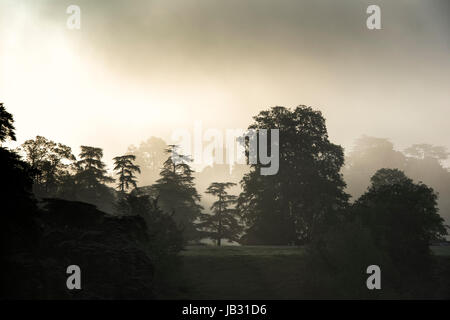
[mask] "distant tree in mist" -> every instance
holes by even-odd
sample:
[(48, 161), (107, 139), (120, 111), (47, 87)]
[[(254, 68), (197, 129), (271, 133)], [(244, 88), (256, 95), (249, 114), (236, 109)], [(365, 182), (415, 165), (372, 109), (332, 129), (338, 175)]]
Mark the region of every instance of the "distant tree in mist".
[(136, 157), (135, 155), (126, 155), (122, 156), (114, 157), (114, 169), (117, 173), (119, 182), (117, 186), (121, 192), (127, 191), (130, 187), (137, 188), (137, 181), (135, 173), (140, 173), (141, 171), (139, 166), (134, 164)]
[(334, 218), (340, 210), (346, 207), (348, 198), (344, 191), (345, 185), (340, 170), (344, 163), (344, 156), (342, 147), (329, 141), (325, 120), (320, 112), (305, 106), (299, 106), (291, 110), (284, 107), (275, 107), (261, 112), (254, 118), (254, 122), (248, 129), (279, 129), (279, 153), (279, 171), (276, 175), (266, 176), (260, 175), (260, 164), (251, 164), (251, 172), (245, 175), (241, 183), (243, 190), (239, 198), (239, 205), (248, 228), (247, 233), (243, 238), (244, 243), (273, 244), (288, 244), (309, 242), (328, 220)]
[(403, 152), (395, 150), (393, 145), (388, 139), (363, 136), (357, 140), (353, 149), (346, 158), (345, 166), (342, 171), (347, 185), (347, 191), (356, 199), (367, 190), (371, 178), (379, 169), (384, 168), (397, 169), (405, 172), (407, 176), (416, 181), (422, 181), (433, 188), (439, 194), (438, 203), (440, 215), (444, 217), (449, 224), (450, 222), (450, 173), (448, 168), (444, 167), (445, 160), (447, 160), (449, 155), (445, 147), (426, 144), (415, 144), (407, 148)]
[(155, 183), (159, 179), (159, 175), (163, 167), (164, 161), (166, 160), (167, 156), (165, 152), (167, 145), (161, 138), (151, 137), (145, 141), (141, 142), (138, 147), (131, 145), (128, 149), (127, 153), (132, 154), (136, 156), (135, 164), (139, 166), (141, 170), (141, 172), (138, 184), (141, 186), (147, 186)]
[(365, 191), (369, 184), (370, 178), (374, 175), (376, 171), (382, 168), (396, 168), (400, 170), (405, 170), (406, 166), (406, 158), (404, 154), (395, 150), (393, 144), (387, 139), (367, 136), (363, 136), (357, 139), (352, 151), (345, 157), (345, 165), (342, 171), (345, 180), (347, 184), (347, 192), (355, 198), (357, 198)]
[(447, 151), (445, 147), (441, 146), (434, 146), (430, 144), (415, 144), (409, 147), (404, 150), (405, 154), (414, 158), (422, 159), (422, 160), (427, 158), (434, 159), (438, 161), (446, 160), (450, 155)]
[(3, 104), (4, 103), (0, 103), (0, 143), (4, 142), (8, 139), (10, 139), (14, 141), (16, 140), (15, 131), (14, 124), (13, 126), (14, 120), (12, 114), (6, 111), (6, 109)]
[(220, 246), (222, 239), (227, 239), (231, 241), (237, 241), (243, 228), (240, 225), (238, 219), (238, 212), (235, 206), (237, 203), (237, 196), (227, 194), (227, 189), (234, 186), (237, 184), (229, 182), (225, 183), (214, 182), (207, 188), (206, 193), (212, 195), (218, 199), (211, 205), (212, 214), (202, 214), (200, 219), (201, 221), (197, 226), (202, 230), (202, 234), (217, 241), (217, 245)]
[(169, 145), (166, 151), (167, 158), (160, 173), (161, 176), (153, 186), (158, 195), (159, 203), (163, 211), (172, 212), (174, 220), (180, 226), (183, 231), (185, 240), (193, 240), (198, 238), (197, 231), (193, 222), (200, 216), (202, 207), (199, 203), (200, 197), (195, 187), (193, 172), (189, 164), (192, 160), (189, 156), (183, 155), (178, 153), (176, 145)]
[(414, 145), (413, 147), (417, 153), (411, 153), (412, 150), (409, 148), (404, 151), (408, 154), (406, 171), (407, 175), (416, 181), (422, 181), (433, 188), (439, 195), (438, 201), (439, 213), (446, 221), (446, 223), (450, 225), (450, 169), (444, 166), (445, 160), (448, 160), (448, 153), (446, 149), (440, 146), (424, 145)]

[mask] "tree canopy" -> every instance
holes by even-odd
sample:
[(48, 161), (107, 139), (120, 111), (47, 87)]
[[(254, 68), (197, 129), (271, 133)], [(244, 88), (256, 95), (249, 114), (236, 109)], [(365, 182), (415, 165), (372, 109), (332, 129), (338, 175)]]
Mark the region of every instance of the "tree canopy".
[(36, 138), (27, 140), (22, 144), (20, 150), (24, 152), (26, 159), (30, 165), (35, 171), (34, 179), (35, 185), (35, 191), (40, 195), (54, 195), (57, 191), (58, 184), (61, 183), (65, 176), (69, 174), (70, 167), (76, 159), (75, 158), (70, 147), (60, 143), (56, 143), (41, 136), (36, 136)]
[(279, 129), (279, 173), (271, 176), (259, 176), (260, 163), (251, 165), (251, 172), (245, 175), (241, 183), (243, 191), (239, 199), (239, 205), (245, 220), (249, 227), (247, 234), (243, 239), (248, 243), (262, 243), (279, 244), (302, 243), (310, 241), (315, 233), (319, 231), (325, 220), (333, 217), (341, 209), (347, 205), (348, 196), (344, 191), (345, 185), (340, 170), (344, 163), (343, 148), (329, 141), (325, 121), (320, 111), (316, 111), (309, 107), (299, 106), (291, 110), (284, 107), (274, 107), (260, 113), (254, 117), (254, 122), (248, 129)]
[(367, 191), (355, 202), (354, 207), (356, 214), (361, 220), (365, 226), (369, 228), (377, 244), (390, 255), (393, 260), (399, 265), (406, 266), (410, 269), (425, 265), (428, 260), (430, 251), (429, 247), (433, 240), (441, 240), (447, 232), (444, 226), (442, 217), (438, 214), (437, 203), (437, 196), (433, 189), (422, 183), (415, 183), (399, 170), (395, 169), (379, 169), (371, 179), (372, 184)]

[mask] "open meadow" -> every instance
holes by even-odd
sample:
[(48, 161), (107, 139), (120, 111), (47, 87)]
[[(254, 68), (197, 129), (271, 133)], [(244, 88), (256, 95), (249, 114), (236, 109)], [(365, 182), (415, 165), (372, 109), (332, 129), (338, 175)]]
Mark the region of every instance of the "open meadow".
[[(286, 246), (188, 246), (181, 253), (181, 272), (175, 277), (171, 279), (172, 290), (159, 298), (178, 299), (308, 299), (310, 293), (305, 291), (304, 282), (309, 277), (304, 261), (306, 247)], [(450, 271), (450, 247), (441, 247), (435, 246), (432, 250), (446, 271)]]

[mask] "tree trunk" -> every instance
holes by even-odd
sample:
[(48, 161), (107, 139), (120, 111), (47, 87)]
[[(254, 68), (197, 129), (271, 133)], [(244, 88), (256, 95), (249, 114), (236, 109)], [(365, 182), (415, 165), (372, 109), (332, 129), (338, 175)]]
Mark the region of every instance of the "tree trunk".
[(124, 169), (122, 166), (121, 173), (122, 177), (121, 186), (121, 190), (123, 194), (124, 191), (124, 183), (123, 179), (124, 173)]
[[(219, 205), (218, 220), (219, 225), (218, 228), (218, 246), (221, 246), (222, 228), (222, 224), (221, 215), (222, 210), (221, 205)], [(221, 197), (219, 195), (219, 201), (222, 201)]]

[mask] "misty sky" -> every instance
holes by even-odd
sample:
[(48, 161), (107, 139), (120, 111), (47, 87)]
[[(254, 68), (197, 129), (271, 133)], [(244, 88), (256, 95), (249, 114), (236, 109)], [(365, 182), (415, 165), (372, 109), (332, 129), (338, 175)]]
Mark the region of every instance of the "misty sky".
[[(450, 1), (364, 1), (232, 0), (86, 1), (0, 0), (0, 100), (15, 117), (19, 143), (38, 135), (70, 145), (77, 154), (79, 145), (99, 146), (104, 149), (106, 161), (126, 151), (128, 145), (135, 144), (151, 136), (170, 137), (171, 132), (179, 127), (192, 128), (195, 121), (203, 121), (203, 128), (246, 128), (257, 111), (276, 105), (292, 106), (304, 104), (321, 110), (326, 118), (331, 140), (349, 149), (356, 138), (363, 134), (389, 138), (399, 148), (423, 142), (450, 147), (450, 5)], [(369, 4), (377, 4), (381, 6), (382, 30), (371, 31), (366, 28), (366, 9)], [(81, 6), (81, 30), (68, 30), (66, 9), (71, 3)]]

